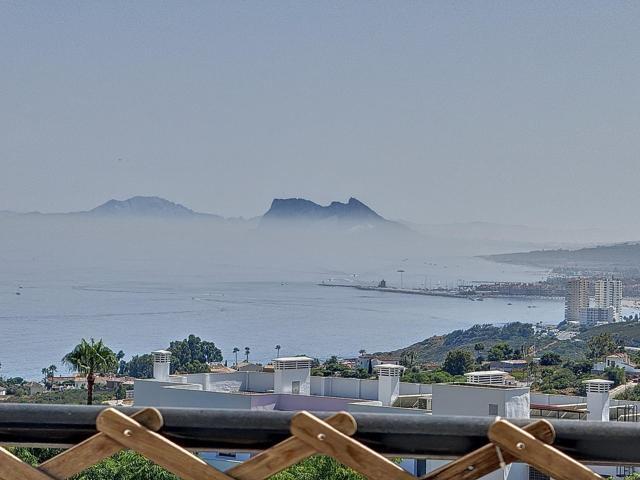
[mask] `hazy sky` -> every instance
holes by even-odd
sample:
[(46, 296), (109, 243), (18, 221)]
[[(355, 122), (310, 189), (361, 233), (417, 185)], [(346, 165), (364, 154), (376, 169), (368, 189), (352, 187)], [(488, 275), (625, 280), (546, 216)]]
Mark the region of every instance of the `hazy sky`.
[(273, 197), (303, 196), (322, 203), (355, 195), (387, 217), (432, 222), (481, 220), (542, 225), (611, 225), (636, 219), (640, 172), (640, 2), (368, 2), (197, 1), (47, 2), (2, 1), (0, 10), (0, 209), (55, 211), (88, 209), (110, 198), (157, 194), (201, 211), (248, 216), (264, 213)]

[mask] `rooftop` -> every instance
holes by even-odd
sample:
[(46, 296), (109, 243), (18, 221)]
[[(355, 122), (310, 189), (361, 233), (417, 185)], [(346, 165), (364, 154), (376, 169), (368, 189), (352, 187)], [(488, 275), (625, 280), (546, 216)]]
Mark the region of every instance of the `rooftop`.
[(313, 361), (313, 359), (309, 357), (305, 356), (294, 356), (292, 357), (280, 357), (273, 359), (274, 363), (276, 361), (284, 362), (291, 361)]

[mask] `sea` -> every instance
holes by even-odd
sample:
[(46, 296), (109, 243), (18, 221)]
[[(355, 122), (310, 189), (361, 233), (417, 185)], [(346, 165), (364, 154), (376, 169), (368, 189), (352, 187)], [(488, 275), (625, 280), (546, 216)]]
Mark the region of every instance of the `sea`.
[[(167, 347), (170, 341), (194, 334), (217, 345), (229, 363), (234, 360), (233, 347), (250, 348), (249, 360), (264, 363), (276, 356), (275, 345), (281, 345), (280, 355), (303, 354), (322, 359), (332, 356), (355, 357), (362, 348), (368, 352), (387, 351), (411, 345), (430, 336), (485, 323), (500, 324), (514, 321), (556, 323), (563, 319), (563, 301), (556, 299), (487, 299), (483, 301), (359, 290), (318, 285), (325, 280), (340, 283), (372, 283), (384, 278), (389, 285), (400, 286), (400, 274), (395, 267), (386, 266), (365, 272), (288, 271), (254, 272), (248, 269), (225, 276), (218, 271), (192, 273), (183, 271), (131, 268), (88, 268), (59, 266), (54, 269), (24, 268), (5, 268), (0, 273), (0, 375), (39, 379), (43, 368), (54, 363), (62, 373), (61, 358), (82, 338), (101, 339), (115, 351), (123, 350), (127, 358)], [(527, 267), (503, 265), (472, 257), (438, 257), (420, 261), (420, 265), (402, 264), (403, 287), (446, 286), (476, 281), (533, 281), (545, 278), (548, 272)]]

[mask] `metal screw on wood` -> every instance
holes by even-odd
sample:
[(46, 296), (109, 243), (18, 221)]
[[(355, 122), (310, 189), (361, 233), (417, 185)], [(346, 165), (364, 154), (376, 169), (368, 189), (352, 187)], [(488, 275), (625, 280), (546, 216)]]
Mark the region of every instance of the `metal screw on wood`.
[(320, 441), (324, 441), (326, 439), (326, 435), (324, 433), (320, 433), (317, 435), (317, 439)]
[(516, 448), (520, 450), (524, 450), (526, 446), (524, 442), (519, 442), (516, 444)]
[(123, 431), (123, 435), (127, 437), (131, 437), (133, 434), (133, 433), (130, 429), (126, 429)]

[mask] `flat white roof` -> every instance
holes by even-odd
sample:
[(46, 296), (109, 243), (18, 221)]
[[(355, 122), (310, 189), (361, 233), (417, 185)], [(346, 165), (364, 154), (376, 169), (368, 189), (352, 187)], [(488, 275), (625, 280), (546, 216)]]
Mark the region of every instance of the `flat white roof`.
[(613, 384), (614, 382), (609, 380), (599, 379), (589, 379), (591, 380), (586, 380), (581, 383), (600, 384)]
[(275, 361), (286, 362), (289, 361), (313, 361), (313, 359), (309, 357), (305, 356), (299, 356), (295, 357), (279, 357), (272, 360)]
[(375, 366), (374, 369), (385, 368), (396, 368), (403, 369), (404, 367), (400, 365), (396, 364), (379, 364)]
[(498, 370), (491, 370), (487, 371), (478, 371), (466, 373), (463, 375), (468, 376), (491, 375), (507, 375), (507, 372), (502, 371)]
[(171, 352), (167, 350), (157, 350), (152, 352), (152, 354), (172, 355), (171, 354)]

